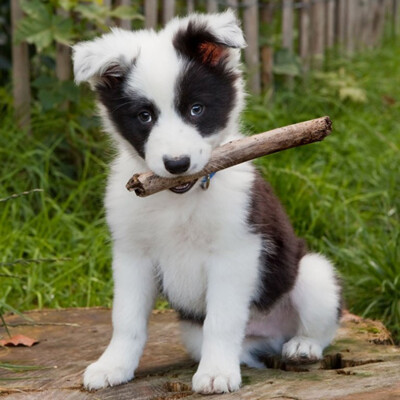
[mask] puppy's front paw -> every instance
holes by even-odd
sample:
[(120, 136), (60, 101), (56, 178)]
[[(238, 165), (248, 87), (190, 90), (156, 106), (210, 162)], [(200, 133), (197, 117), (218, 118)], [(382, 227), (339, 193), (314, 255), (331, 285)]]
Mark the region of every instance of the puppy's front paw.
[(322, 349), (320, 345), (314, 340), (310, 338), (298, 336), (293, 338), (289, 341), (283, 345), (282, 356), (285, 360), (291, 363), (301, 364), (314, 363), (322, 358)]
[(240, 372), (232, 372), (204, 373), (199, 371), (193, 376), (192, 385), (192, 389), (196, 392), (204, 394), (221, 393), (225, 393), (229, 392), (236, 391), (240, 388), (241, 383), (241, 379)]
[(94, 390), (104, 388), (108, 386), (113, 386), (121, 384), (126, 382), (132, 379), (134, 375), (134, 370), (128, 367), (120, 366), (111, 363), (107, 363), (103, 361), (98, 361), (88, 366), (84, 374), (83, 382), (86, 389), (90, 390)]

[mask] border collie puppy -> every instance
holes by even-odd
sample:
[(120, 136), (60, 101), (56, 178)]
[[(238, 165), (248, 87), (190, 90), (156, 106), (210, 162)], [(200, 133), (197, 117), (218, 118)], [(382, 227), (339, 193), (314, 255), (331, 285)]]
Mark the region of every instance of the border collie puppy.
[(196, 173), (204, 167), (215, 147), (241, 136), (239, 116), (244, 104), (244, 92), (240, 66), (240, 49), (247, 46), (233, 11), (211, 15), (194, 14), (185, 18), (172, 20), (162, 31), (145, 30), (133, 32), (117, 29), (94, 40), (77, 44), (74, 48), (75, 79), (78, 83), (88, 81), (97, 94), (104, 128), (115, 140), (118, 154), (112, 165), (105, 198), (107, 217), (113, 240), (113, 273), (115, 285), (112, 317), (113, 331), (111, 342), (101, 357), (87, 368), (84, 374), (84, 386), (88, 389), (97, 389), (120, 384), (132, 380), (147, 338), (147, 322), (157, 294), (162, 292), (180, 315), (183, 341), (190, 353), (200, 363), (192, 381), (193, 390), (202, 393), (218, 393), (238, 390), (241, 384), (240, 363), (262, 368), (261, 355), (278, 354), (292, 362), (311, 362), (321, 358), (323, 350), (334, 337), (340, 313), (340, 291), (332, 264), (321, 255), (307, 253), (303, 241), (297, 238), (281, 205), (252, 163), (246, 163), (215, 173), (208, 188), (199, 180), (144, 198), (137, 197), (124, 188), (132, 174), (151, 170), (163, 178)]

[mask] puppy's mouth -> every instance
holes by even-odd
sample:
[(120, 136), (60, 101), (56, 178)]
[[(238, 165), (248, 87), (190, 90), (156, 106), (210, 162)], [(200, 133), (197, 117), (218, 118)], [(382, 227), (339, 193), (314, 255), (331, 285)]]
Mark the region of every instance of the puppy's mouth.
[(182, 194), (187, 192), (194, 186), (197, 181), (197, 178), (196, 180), (180, 185), (170, 188), (169, 190), (173, 192), (178, 194)]

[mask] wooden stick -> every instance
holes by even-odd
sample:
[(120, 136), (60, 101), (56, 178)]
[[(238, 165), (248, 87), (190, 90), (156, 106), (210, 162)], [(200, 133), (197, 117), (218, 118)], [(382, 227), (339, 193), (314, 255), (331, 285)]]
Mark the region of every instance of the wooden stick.
[(332, 123), (329, 117), (325, 116), (320, 118), (291, 125), (269, 131), (229, 142), (215, 149), (212, 153), (209, 161), (203, 170), (193, 175), (181, 176), (174, 178), (166, 178), (160, 177), (151, 172), (136, 174), (130, 179), (126, 186), (129, 191), (135, 191), (136, 195), (141, 197), (145, 197), (158, 192), (196, 180), (214, 172), (266, 155), (299, 146), (323, 140), (328, 135), (331, 133)]

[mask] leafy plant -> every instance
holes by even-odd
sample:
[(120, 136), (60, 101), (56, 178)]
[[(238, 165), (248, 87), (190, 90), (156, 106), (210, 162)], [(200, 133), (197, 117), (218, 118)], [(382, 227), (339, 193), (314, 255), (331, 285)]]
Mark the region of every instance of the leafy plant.
[(354, 76), (349, 73), (346, 69), (342, 67), (335, 71), (321, 72), (315, 72), (314, 75), (315, 79), (321, 82), (321, 92), (333, 95), (337, 95), (341, 101), (349, 100), (358, 103), (367, 103), (367, 95), (365, 89), (362, 88)]
[(398, 267), (398, 263), (400, 259), (400, 232), (393, 232), (393, 236), (383, 247), (381, 244), (371, 243), (374, 248), (374, 252), (367, 251), (366, 258), (369, 260), (364, 267), (363, 274), (358, 274), (349, 277), (348, 284), (348, 292), (357, 292), (359, 295), (358, 301), (351, 300), (351, 305), (356, 312), (360, 313), (364, 316), (377, 319), (383, 319), (387, 325), (392, 331), (396, 337), (400, 336), (400, 272)]
[(276, 51), (274, 55), (274, 59), (273, 72), (278, 75), (291, 76), (300, 76), (301, 72), (301, 65), (300, 58), (295, 54), (290, 52), (286, 49), (281, 49)]
[(108, 25), (113, 24), (113, 18), (126, 19), (139, 22), (143, 21), (143, 16), (138, 13), (138, 5), (110, 8), (97, 1), (88, 1), (84, 2), (72, 0), (49, 1), (41, 0), (21, 0), (21, 6), (26, 16), (20, 21), (14, 38), (16, 42), (27, 41), (35, 50), (31, 57), (31, 79), (34, 97), (41, 111), (55, 109), (66, 102), (73, 105), (80, 103), (80, 89), (75, 86), (72, 80), (60, 82), (57, 78), (55, 73), (56, 61), (56, 44), (71, 45), (78, 40), (89, 39), (98, 34), (108, 31)]
[[(97, 2), (90, 2), (82, 3), (75, 1), (45, 2), (41, 0), (21, 0), (21, 7), (26, 14), (18, 27), (15, 40), (20, 41), (24, 40), (34, 45), (40, 53), (54, 44), (55, 42), (67, 45), (72, 44), (74, 40), (92, 36), (97, 31), (105, 31), (108, 29), (107, 20), (111, 18), (120, 18), (132, 20), (134, 19), (143, 20), (143, 17), (137, 11), (135, 7), (121, 6), (111, 9)], [(94, 25), (95, 29), (87, 29), (87, 24)], [(60, 9), (68, 13), (59, 13)]]
[(51, 4), (38, 0), (21, 0), (21, 7), (26, 14), (18, 26), (15, 37), (15, 41), (19, 42), (24, 40), (31, 44), (35, 45), (38, 51), (40, 52), (47, 48), (55, 42), (58, 42), (66, 45), (70, 44), (74, 36), (74, 27), (73, 20), (57, 14)]
[(72, 80), (62, 81), (53, 76), (43, 75), (40, 76), (32, 82), (32, 86), (37, 90), (38, 99), (44, 111), (55, 109), (66, 101), (77, 103), (80, 101), (80, 90)]

